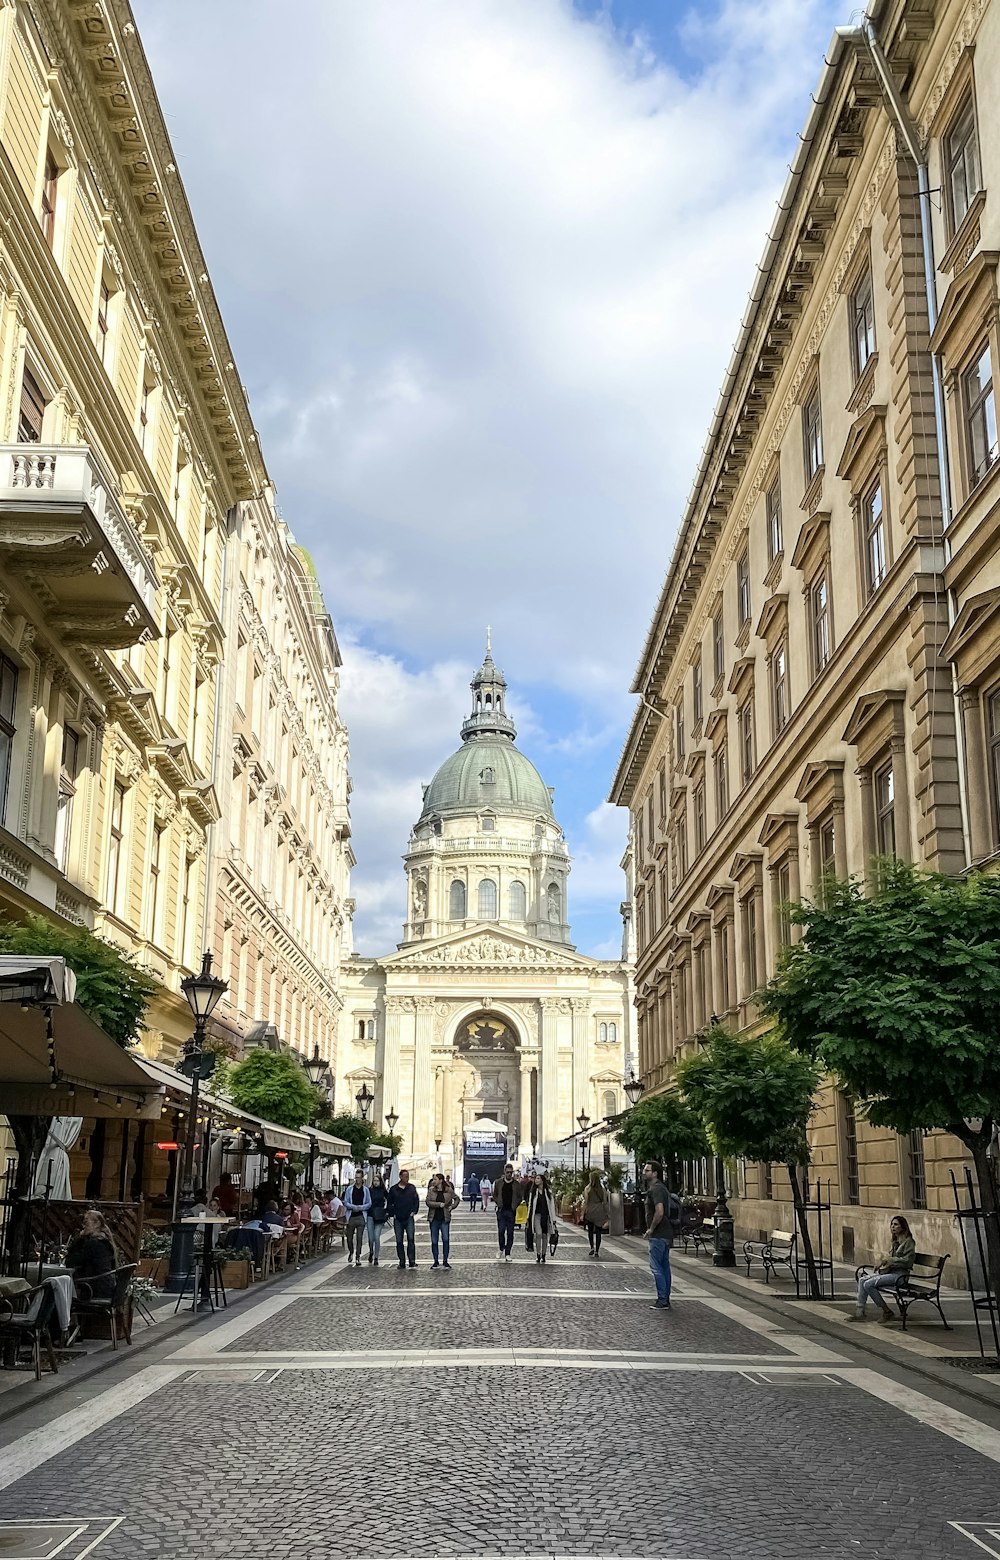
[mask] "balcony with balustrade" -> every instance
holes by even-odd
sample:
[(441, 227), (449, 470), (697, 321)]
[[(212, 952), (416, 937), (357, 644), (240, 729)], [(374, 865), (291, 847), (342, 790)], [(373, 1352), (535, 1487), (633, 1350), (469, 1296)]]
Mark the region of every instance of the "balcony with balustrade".
[(66, 642), (108, 649), (122, 649), (157, 637), (155, 605), (159, 584), (150, 557), (133, 526), (113, 485), (93, 451), (87, 446), (45, 446), (38, 444), (0, 444), (0, 565), (5, 573), (24, 581), (38, 599), (49, 624)]

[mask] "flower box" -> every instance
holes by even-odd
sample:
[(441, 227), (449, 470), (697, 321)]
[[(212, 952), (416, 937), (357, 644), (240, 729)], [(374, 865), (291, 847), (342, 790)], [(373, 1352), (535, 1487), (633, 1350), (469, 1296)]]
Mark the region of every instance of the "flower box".
[(253, 1263), (244, 1259), (236, 1261), (230, 1261), (225, 1263), (222, 1269), (222, 1275), (226, 1288), (232, 1290), (241, 1290), (249, 1287), (254, 1281), (254, 1272)]

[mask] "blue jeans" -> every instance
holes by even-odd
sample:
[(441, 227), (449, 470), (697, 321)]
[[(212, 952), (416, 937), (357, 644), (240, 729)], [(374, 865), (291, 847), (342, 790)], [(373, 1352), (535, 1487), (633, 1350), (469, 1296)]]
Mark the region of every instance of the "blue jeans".
[(882, 1298), (880, 1290), (897, 1288), (904, 1274), (897, 1273), (870, 1273), (859, 1278), (857, 1294), (857, 1312), (864, 1315), (868, 1299), (872, 1299), (884, 1314), (890, 1314), (890, 1309)]
[(439, 1237), (443, 1248), (443, 1260), (446, 1265), (449, 1261), (450, 1243), (450, 1223), (442, 1217), (435, 1217), (430, 1220), (430, 1235), (433, 1260), (436, 1265), (439, 1259)]
[(649, 1265), (655, 1281), (658, 1302), (667, 1302), (670, 1298), (672, 1283), (670, 1260), (671, 1243), (661, 1238), (650, 1238), (648, 1243), (649, 1247)]
[(394, 1228), (398, 1261), (401, 1266), (405, 1265), (404, 1250), (404, 1236), (406, 1243), (406, 1253), (411, 1267), (415, 1266), (415, 1223), (413, 1214), (405, 1218), (394, 1216)]
[(370, 1254), (377, 1260), (380, 1253), (380, 1244), (384, 1227), (384, 1221), (377, 1221), (369, 1214), (367, 1218), (367, 1234)]
[(499, 1249), (501, 1254), (509, 1256), (512, 1251), (515, 1229), (515, 1211), (511, 1209), (498, 1208), (496, 1213)]

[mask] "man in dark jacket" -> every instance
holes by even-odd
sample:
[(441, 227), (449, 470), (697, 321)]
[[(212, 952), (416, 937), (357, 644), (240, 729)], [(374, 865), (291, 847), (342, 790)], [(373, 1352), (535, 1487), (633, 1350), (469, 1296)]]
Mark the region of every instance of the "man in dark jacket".
[(523, 1199), (520, 1183), (515, 1179), (513, 1163), (508, 1163), (504, 1169), (503, 1176), (495, 1182), (493, 1191), (498, 1229), (499, 1261), (511, 1262), (517, 1208)]
[[(399, 1182), (389, 1190), (388, 1207), (393, 1220), (399, 1269), (404, 1271), (407, 1257), (410, 1269), (415, 1268), (415, 1218), (420, 1202), (418, 1190), (409, 1183), (409, 1171), (404, 1169), (400, 1171)], [(404, 1236), (406, 1243), (406, 1255), (404, 1258)]]

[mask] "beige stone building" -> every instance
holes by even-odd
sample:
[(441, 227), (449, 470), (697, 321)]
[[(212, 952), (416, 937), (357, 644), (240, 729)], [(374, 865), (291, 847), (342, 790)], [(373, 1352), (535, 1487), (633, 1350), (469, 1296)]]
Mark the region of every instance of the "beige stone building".
[(506, 682), (488, 652), (472, 682), (472, 708), (461, 729), (462, 742), (424, 789), (422, 810), (411, 834), (404, 860), (408, 886), (407, 918), (399, 950), (380, 958), (353, 957), (345, 966), (344, 1004), (338, 1048), (337, 1090), (340, 1108), (350, 1109), (362, 1083), (375, 1094), (373, 1120), (395, 1111), (406, 1157), (419, 1166), (440, 1154), (446, 1167), (461, 1170), (464, 1134), (483, 1116), (506, 1128), (508, 1153), (559, 1161), (574, 1155), (561, 1141), (576, 1133), (581, 1111), (595, 1124), (622, 1109), (623, 1064), (630, 1041), (630, 968), (627, 960), (597, 960), (577, 953), (570, 940), (568, 881), (571, 862), (549, 789), (533, 764), (515, 745), (515, 727), (506, 709)]
[(317, 1053), (331, 1065), (339, 1023), (342, 949), (349, 942), (351, 853), (347, 732), (336, 705), (342, 658), (308, 553), (295, 544), (268, 491), (241, 509), (226, 565), (231, 570), (230, 606), (218, 765), (227, 782), (222, 785), (213, 940), (229, 990), (214, 1017), (238, 1042), (289, 1046), (306, 1059)]
[(70, 0), (0, 6), (0, 811), (0, 910), (32, 911), (90, 926), (133, 954), (160, 982), (144, 1044), (149, 1055), (173, 1058), (192, 1026), (179, 983), (212, 941), (233, 982), (229, 1027), (272, 1026), (295, 1046), (332, 1056), (338, 1007), (336, 988), (349, 873), (346, 736), (336, 711), (339, 652), (311, 567), (275, 511), (268, 477), (130, 8), (124, 0), (93, 7)]
[[(996, 537), (1000, 476), (993, 374), (998, 342), (997, 265), (1000, 254), (1000, 5), (990, 0), (872, 0), (864, 27), (835, 35), (759, 271), (632, 688), (641, 698), (614, 782), (613, 800), (629, 808), (636, 912), (640, 1061), (647, 1086), (666, 1087), (676, 1058), (714, 1013), (744, 1030), (757, 1022), (753, 998), (790, 933), (782, 906), (815, 890), (824, 873), (870, 873), (872, 855), (892, 852), (950, 873), (989, 861), (1000, 849), (1000, 551)], [(961, 1150), (942, 1134), (899, 1137), (863, 1122), (850, 1099), (826, 1088), (813, 1128), (816, 1173), (833, 1183), (835, 1255), (861, 1260), (883, 1241), (889, 1209), (905, 1209), (923, 1250), (957, 1251), (948, 1172)], [(745, 1234), (788, 1224), (778, 1166), (740, 1167), (738, 1221)]]

